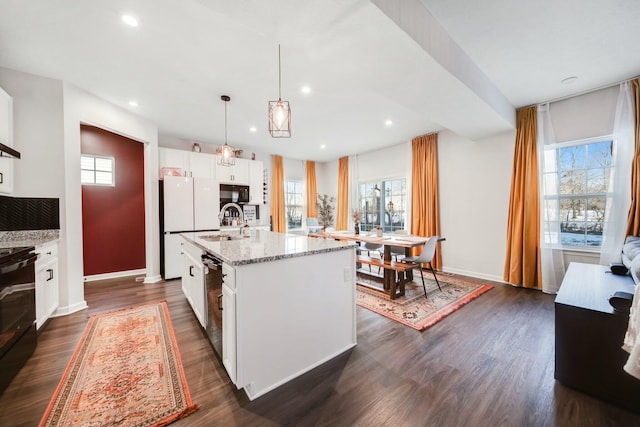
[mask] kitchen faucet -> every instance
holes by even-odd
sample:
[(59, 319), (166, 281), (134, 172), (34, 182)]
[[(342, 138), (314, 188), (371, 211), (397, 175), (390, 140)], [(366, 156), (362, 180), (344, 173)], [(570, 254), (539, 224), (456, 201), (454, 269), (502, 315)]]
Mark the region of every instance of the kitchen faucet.
[(239, 213), (239, 214), (242, 218), (242, 224), (246, 223), (246, 218), (243, 210), (241, 206), (236, 203), (231, 202), (226, 204), (225, 204), (220, 211), (219, 216), (220, 221), (222, 225), (222, 223), (224, 216), (225, 211), (229, 208), (231, 207), (235, 207)]

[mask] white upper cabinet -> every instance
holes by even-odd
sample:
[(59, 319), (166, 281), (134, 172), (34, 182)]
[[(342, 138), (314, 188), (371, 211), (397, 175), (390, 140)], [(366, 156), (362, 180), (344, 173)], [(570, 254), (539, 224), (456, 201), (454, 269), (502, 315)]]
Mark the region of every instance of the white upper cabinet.
[(13, 148), (13, 124), (12, 101), (12, 97), (1, 88), (0, 89), (0, 143)]
[(189, 177), (208, 178), (215, 178), (214, 173), (215, 155), (161, 147), (158, 149), (159, 157), (159, 165), (162, 174), (162, 168), (173, 168), (183, 176)]
[[(13, 124), (12, 101), (12, 97), (1, 88), (0, 89), (0, 143), (13, 148)], [(5, 194), (13, 194), (13, 163), (15, 160), (9, 157), (0, 157), (0, 193)]]
[(203, 178), (215, 178), (214, 173), (215, 155), (203, 153), (190, 152), (189, 160), (190, 162), (189, 169), (192, 177)]
[(249, 176), (250, 196), (249, 203), (258, 205), (263, 203), (263, 161), (249, 161)]
[(216, 163), (215, 170), (215, 177), (220, 183), (224, 183), (240, 185), (249, 185), (249, 165), (252, 161), (236, 157), (234, 166), (223, 166)]
[(162, 170), (163, 167), (178, 169), (182, 176), (190, 176), (189, 173), (190, 168), (189, 163), (190, 157), (190, 152), (188, 151), (165, 148), (159, 148), (158, 151), (159, 166)]

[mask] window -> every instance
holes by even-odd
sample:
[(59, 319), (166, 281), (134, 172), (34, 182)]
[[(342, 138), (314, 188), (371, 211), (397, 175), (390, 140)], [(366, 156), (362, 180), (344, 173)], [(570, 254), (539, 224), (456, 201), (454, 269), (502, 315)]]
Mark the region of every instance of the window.
[(97, 185), (114, 186), (114, 159), (109, 157), (104, 157), (88, 155), (81, 155), (81, 183), (84, 185)]
[(362, 183), (359, 184), (359, 198), (360, 226), (362, 231), (369, 231), (379, 226), (381, 226), (385, 232), (391, 232), (397, 230), (405, 229), (407, 200), (406, 179), (401, 179), (387, 180)]
[[(592, 142), (577, 142), (557, 144), (553, 149), (545, 151), (545, 158), (555, 156), (555, 171), (548, 170), (544, 177), (546, 183), (551, 179), (556, 180), (558, 189), (557, 200), (557, 209), (559, 216), (560, 243), (564, 246), (593, 247), (600, 247), (602, 243), (602, 234), (606, 220), (605, 214), (609, 177), (614, 167), (612, 158), (613, 140), (600, 141)], [(545, 203), (555, 203), (556, 196), (545, 196)]]
[(302, 229), (302, 220), (304, 207), (303, 198), (303, 181), (288, 181), (285, 182), (285, 206), (287, 222), (287, 230), (295, 230)]

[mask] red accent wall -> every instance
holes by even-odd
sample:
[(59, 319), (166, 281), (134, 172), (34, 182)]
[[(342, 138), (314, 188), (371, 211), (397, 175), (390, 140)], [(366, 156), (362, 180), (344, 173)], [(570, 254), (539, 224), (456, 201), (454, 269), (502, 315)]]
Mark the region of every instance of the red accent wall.
[(81, 150), (82, 154), (114, 157), (115, 187), (82, 185), (83, 256), (85, 276), (99, 274), (141, 269), (145, 268), (145, 222), (144, 199), (144, 144), (93, 126), (81, 125)]

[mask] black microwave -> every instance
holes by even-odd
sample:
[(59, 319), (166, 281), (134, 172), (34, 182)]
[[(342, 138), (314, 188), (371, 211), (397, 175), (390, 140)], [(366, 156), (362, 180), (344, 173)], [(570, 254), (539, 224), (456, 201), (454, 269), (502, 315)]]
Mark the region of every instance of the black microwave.
[(249, 202), (249, 186), (236, 185), (220, 184), (220, 199), (221, 203), (227, 203), (232, 202), (240, 204)]

